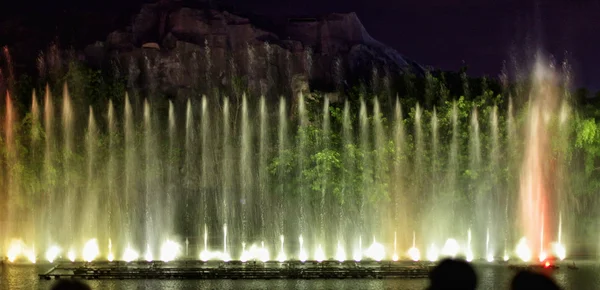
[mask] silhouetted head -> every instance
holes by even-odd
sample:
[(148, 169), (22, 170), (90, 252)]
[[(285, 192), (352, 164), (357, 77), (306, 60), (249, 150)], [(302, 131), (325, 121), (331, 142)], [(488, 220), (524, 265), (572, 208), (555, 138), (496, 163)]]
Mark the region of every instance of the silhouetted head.
[(59, 280), (58, 282), (53, 285), (52, 290), (91, 290), (91, 288), (87, 285), (83, 283), (76, 280)]
[(453, 259), (444, 259), (430, 272), (430, 285), (429, 290), (451, 289), (460, 290), (472, 290), (476, 289), (477, 283), (477, 276), (472, 266), (468, 263), (466, 261)]
[(532, 289), (547, 290), (560, 290), (560, 287), (549, 277), (540, 273), (537, 273), (529, 271), (520, 271), (513, 279), (511, 285), (512, 290)]

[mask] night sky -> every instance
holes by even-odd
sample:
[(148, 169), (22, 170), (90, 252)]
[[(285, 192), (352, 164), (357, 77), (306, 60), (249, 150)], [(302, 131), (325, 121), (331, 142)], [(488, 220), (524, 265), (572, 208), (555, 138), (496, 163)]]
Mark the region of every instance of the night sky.
[(376, 39), (391, 46), (406, 56), (422, 64), (449, 70), (456, 70), (463, 66), (463, 61), (468, 65), (470, 74), (496, 76), (501, 72), (503, 60), (509, 60), (514, 51), (519, 53), (541, 47), (547, 55), (553, 55), (557, 59), (563, 59), (567, 51), (572, 67), (576, 86), (585, 86), (594, 91), (600, 90), (600, 0), (419, 0), (409, 1), (375, 0), (364, 1), (338, 0), (329, 1), (317, 0), (255, 0), (245, 4), (236, 4), (237, 8), (250, 9), (266, 13), (289, 12), (299, 14), (317, 14), (337, 11), (342, 12), (356, 12), (369, 33)]
[[(233, 5), (237, 10), (268, 14), (313, 15), (335, 12), (356, 12), (369, 33), (376, 39), (394, 48), (406, 56), (422, 64), (448, 70), (457, 70), (466, 62), (470, 74), (496, 76), (501, 72), (503, 60), (510, 60), (511, 55), (538, 48), (560, 60), (568, 53), (574, 76), (575, 86), (584, 86), (593, 91), (600, 91), (600, 0), (417, 0), (411, 1), (389, 0), (219, 0)], [(80, 6), (88, 3), (117, 13), (127, 6), (137, 7), (142, 0), (92, 0), (86, 1), (59, 0), (45, 1), (43, 5), (21, 2), (13, 3), (5, 7), (5, 13), (20, 4), (21, 10), (44, 9), (51, 4), (55, 10), (74, 4)]]

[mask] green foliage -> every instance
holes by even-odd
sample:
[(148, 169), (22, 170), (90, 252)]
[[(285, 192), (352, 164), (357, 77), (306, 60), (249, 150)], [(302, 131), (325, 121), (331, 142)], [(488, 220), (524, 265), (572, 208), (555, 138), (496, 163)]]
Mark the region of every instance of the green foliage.
[[(338, 204), (359, 211), (361, 201), (370, 206), (393, 200), (398, 193), (419, 196), (429, 192), (435, 196), (422, 195), (422, 200), (444, 200), (444, 196), (452, 196), (457, 202), (472, 207), (475, 200), (491, 198), (507, 191), (517, 191), (524, 143), (520, 130), (526, 123), (526, 103), (521, 102), (513, 112), (514, 133), (508, 132), (508, 96), (529, 90), (528, 85), (516, 84), (505, 89), (494, 79), (469, 79), (464, 72), (456, 73), (431, 72), (420, 78), (407, 73), (398, 88), (403, 92), (398, 99), (404, 113), (400, 121), (406, 134), (402, 144), (396, 144), (394, 138), (395, 123), (392, 102), (381, 102), (382, 114), (379, 119), (372, 115), (374, 95), (369, 95), (363, 85), (357, 85), (346, 91), (346, 98), (351, 111), (350, 116), (351, 135), (347, 141), (343, 134), (344, 112), (343, 103), (332, 104), (329, 110), (331, 132), (325, 141), (322, 110), (323, 99), (316, 95), (308, 98), (308, 126), (296, 129), (292, 146), (274, 157), (269, 167), (274, 178), (287, 184), (286, 191), (296, 196), (303, 194), (310, 200), (319, 200), (323, 195), (332, 196)], [(554, 158), (573, 174), (558, 173), (567, 177), (561, 186), (573, 191), (574, 204), (582, 204), (580, 197), (597, 193), (600, 189), (600, 132), (596, 121), (600, 119), (600, 111), (586, 102), (580, 114), (570, 114), (565, 127), (555, 131), (551, 139)], [(481, 161), (476, 164), (470, 151), (473, 135), (472, 115), (475, 110), (478, 116)], [(369, 134), (368, 145), (361, 144), (359, 110), (362, 97), (368, 106), (368, 121)], [(437, 121), (437, 149), (432, 148), (432, 121), (435, 109)], [(374, 145), (375, 129), (379, 125), (385, 131), (379, 149)], [(418, 103), (422, 109), (420, 124), (422, 137), (417, 137), (416, 129), (417, 117), (415, 107)], [(444, 188), (433, 188), (429, 178), (440, 178)], [(456, 138), (456, 162), (450, 158), (454, 138)], [(495, 135), (490, 121), (495, 112), (497, 130)], [(417, 161), (429, 166), (418, 171), (416, 165)], [(453, 130), (455, 114), (457, 119), (456, 137)], [(397, 172), (399, 163), (409, 167)], [(425, 145), (418, 145), (418, 138), (422, 139)], [(575, 208), (579, 211), (584, 210), (584, 206)], [(460, 170), (454, 177), (453, 170)], [(499, 159), (495, 164), (492, 156)], [(563, 96), (568, 99), (569, 91)]]
[[(375, 94), (363, 82), (343, 92), (351, 112), (348, 120), (344, 120), (344, 103), (334, 103), (328, 108), (329, 127), (324, 126), (323, 96), (314, 93), (306, 96), (307, 123), (304, 127), (290, 126), (289, 145), (284, 148), (268, 148), (272, 157), (267, 167), (273, 181), (271, 191), (293, 198), (300, 197), (316, 203), (325, 196), (348, 209), (358, 211), (363, 204), (372, 205), (393, 200), (400, 194), (410, 194), (412, 202), (447, 196), (468, 204), (477, 198), (486, 198), (496, 191), (513, 191), (520, 172), (518, 162), (524, 143), (519, 133), (511, 139), (507, 121), (508, 95), (522, 96), (528, 89), (527, 84), (514, 84), (504, 89), (495, 79), (467, 77), (466, 68), (458, 72), (433, 71), (420, 77), (407, 72), (401, 79), (392, 80), (393, 95), (397, 95), (404, 114), (398, 120), (394, 119), (395, 99), (380, 99), (381, 116), (373, 116)], [(20, 185), (18, 190), (32, 194), (28, 198), (34, 199), (48, 190), (59, 190), (65, 187), (65, 181), (58, 178), (68, 171), (72, 183), (83, 180), (86, 173), (82, 151), (62, 152), (50, 157), (52, 167), (44, 169), (47, 164), (43, 157), (43, 140), (48, 137), (39, 120), (27, 113), (15, 127), (16, 149), (9, 153), (3, 145), (3, 159), (10, 164), (10, 174)], [(579, 90), (573, 95), (578, 114), (572, 114), (564, 132), (565, 139), (552, 138), (555, 158), (571, 171), (568, 187), (584, 209), (586, 196), (594, 196), (600, 191), (600, 127), (600, 109), (586, 90)], [(103, 108), (109, 99), (117, 106), (122, 106), (126, 88), (125, 80), (71, 61), (62, 76), (48, 79), (54, 98), (60, 98), (65, 82), (75, 105), (85, 108), (89, 105)], [(29, 97), (34, 89), (41, 93), (45, 84), (37, 84), (25, 74), (19, 80), (15, 91), (20, 112), (27, 112), (31, 103)], [(482, 162), (475, 165), (470, 149), (474, 129), (471, 118), (475, 110), (478, 115)], [(233, 76), (230, 89), (234, 92), (233, 102), (248, 90), (247, 79)], [(179, 163), (186, 157), (180, 147), (169, 155), (167, 162), (171, 164)], [(521, 129), (526, 122), (524, 110), (514, 111), (514, 126)], [(97, 145), (101, 152), (109, 151), (109, 136), (100, 134)], [(499, 148), (498, 157), (509, 159), (496, 167), (486, 160)], [(360, 131), (361, 121), (368, 124), (368, 142), (362, 145)], [(497, 137), (492, 136), (490, 119), (497, 106)], [(405, 135), (400, 145), (395, 142), (396, 125), (402, 125)], [(360, 120), (361, 99), (366, 104), (369, 113), (365, 120)], [(436, 148), (432, 144), (434, 109), (437, 123)], [(446, 188), (436, 188), (428, 181), (438, 177)], [(349, 136), (344, 135), (344, 121), (350, 124)], [(418, 103), (422, 110), (418, 120), (416, 108)], [(423, 192), (433, 192), (439, 196), (425, 196)], [(24, 207), (28, 204), (24, 199), (16, 204)], [(376, 127), (383, 131), (382, 136), (376, 136)], [(419, 162), (430, 167), (416, 169)], [(122, 142), (123, 136), (112, 136), (118, 142)], [(455, 160), (451, 160), (452, 150), (456, 150)], [(401, 168), (400, 164), (410, 164), (409, 168)], [(528, 105), (519, 99), (522, 108)]]

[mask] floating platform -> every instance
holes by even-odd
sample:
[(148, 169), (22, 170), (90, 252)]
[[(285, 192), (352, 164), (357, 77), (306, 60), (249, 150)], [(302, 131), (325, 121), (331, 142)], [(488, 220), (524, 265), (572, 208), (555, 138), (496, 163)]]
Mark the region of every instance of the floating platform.
[(347, 261), (343, 262), (333, 261), (325, 261), (321, 262), (311, 261), (261, 262), (256, 261), (244, 262), (237, 261), (223, 262), (211, 261), (205, 262), (201, 261), (145, 262), (140, 261), (132, 262), (68, 262), (58, 264), (45, 273), (39, 274), (39, 278), (48, 280), (55, 279), (139, 279), (367, 279), (401, 278), (405, 279), (426, 278), (435, 264), (423, 262), (375, 262), (367, 261), (361, 262)]
[[(546, 265), (542, 264), (524, 264), (520, 265), (509, 265), (509, 268), (515, 270), (521, 271), (522, 270), (534, 270), (532, 271), (539, 270), (556, 270), (560, 268), (558, 265), (554, 264), (550, 264)], [(570, 267), (569, 267), (569, 269), (574, 269)]]

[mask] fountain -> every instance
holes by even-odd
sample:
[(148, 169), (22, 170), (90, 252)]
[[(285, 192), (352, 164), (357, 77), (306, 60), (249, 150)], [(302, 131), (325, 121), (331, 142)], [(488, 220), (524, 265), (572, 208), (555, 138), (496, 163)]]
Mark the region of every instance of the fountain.
[[(174, 262), (182, 259), (260, 262), (314, 261), (344, 263), (347, 259), (364, 262), (437, 260), (441, 257), (463, 256), (470, 260), (545, 260), (552, 256), (565, 260), (570, 254), (565, 242), (573, 242), (568, 188), (570, 163), (564, 153), (571, 150), (573, 115), (552, 67), (538, 61), (527, 99), (514, 101), (517, 96), (493, 99), (486, 90), (478, 102), (458, 98), (433, 105), (384, 96), (363, 95), (343, 100), (315, 94), (275, 98), (250, 93), (231, 96), (204, 95), (172, 100), (138, 94), (90, 105), (79, 96), (72, 97), (66, 83), (62, 89), (61, 110), (57, 109), (49, 86), (40, 101), (34, 93), (22, 113), (14, 95), (7, 94), (4, 103), (2, 190), (6, 222), (1, 228), (1, 253), (13, 261), (124, 261), (133, 263), (140, 260)], [(464, 95), (477, 93), (465, 81)], [(434, 84), (428, 84), (428, 94), (436, 94)]]

